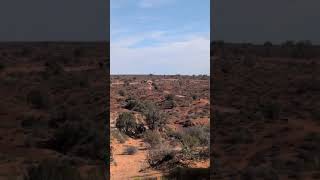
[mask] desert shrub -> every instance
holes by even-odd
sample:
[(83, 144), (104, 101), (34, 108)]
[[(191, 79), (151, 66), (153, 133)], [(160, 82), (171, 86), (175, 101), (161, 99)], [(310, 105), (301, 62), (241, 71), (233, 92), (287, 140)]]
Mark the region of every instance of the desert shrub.
[(83, 157), (88, 157), (92, 159), (97, 159), (102, 160), (103, 158), (104, 143), (105, 139), (103, 134), (97, 131), (97, 128), (93, 127), (88, 124), (67, 123), (60, 127), (54, 132), (53, 137), (46, 142), (46, 147), (55, 150), (64, 154), (71, 154)]
[(110, 140), (106, 138), (105, 133), (102, 132), (97, 130), (97, 128), (87, 126), (87, 130), (88, 128), (90, 130), (85, 131), (85, 134), (82, 139), (79, 140), (79, 141), (73, 149), (74, 154), (80, 157), (85, 157), (96, 160), (105, 160), (107, 155), (105, 151), (105, 141)]
[(124, 108), (126, 108), (126, 109), (135, 111), (139, 112), (143, 112), (146, 108), (144, 103), (138, 100), (133, 99), (129, 98), (126, 101), (125, 106), (124, 104)]
[(162, 128), (166, 125), (167, 121), (167, 120), (163, 113), (162, 113), (154, 106), (148, 106), (148, 107), (144, 112), (144, 116), (145, 114), (147, 124), (149, 128), (149, 129), (154, 130), (158, 130), (156, 129)]
[(39, 109), (48, 107), (49, 100), (48, 97), (48, 93), (47, 95), (44, 91), (36, 90), (31, 90), (27, 95), (27, 101), (34, 106), (34, 107)]
[(128, 136), (135, 137), (140, 136), (145, 130), (144, 126), (143, 124), (139, 124), (137, 123), (135, 118), (133, 114), (128, 112), (125, 112), (120, 114), (116, 121), (116, 127), (122, 132), (128, 135)]
[(159, 86), (155, 83), (153, 83), (153, 86), (155, 90), (159, 90)]
[(199, 99), (198, 98), (198, 95), (194, 94), (193, 96), (192, 94), (192, 99), (195, 100)]
[(124, 90), (119, 90), (119, 92), (118, 92), (120, 96), (125, 96), (125, 94), (126, 94)]
[(200, 145), (200, 142), (198, 138), (188, 134), (184, 135), (183, 134), (182, 141), (182, 142), (184, 146), (184, 147), (191, 148), (195, 147)]
[(126, 148), (124, 153), (128, 155), (132, 155), (137, 153), (138, 149), (137, 148), (133, 146), (130, 146)]
[(150, 150), (147, 156), (147, 160), (150, 166), (156, 168), (163, 164), (164, 163), (170, 161), (174, 159), (175, 155), (174, 151), (167, 147), (161, 146), (158, 148)]
[(178, 131), (173, 130), (169, 128), (166, 128), (166, 132), (167, 136), (175, 139), (181, 140), (182, 136), (182, 133)]
[(169, 94), (165, 96), (165, 100), (169, 100), (168, 101), (170, 100), (174, 100), (174, 95), (173, 94)]
[(196, 127), (191, 127), (186, 129), (183, 134), (182, 137), (182, 141), (184, 145), (191, 147), (197, 146), (199, 145), (204, 146), (208, 146), (210, 142), (210, 128), (206, 126), (194, 126)]
[(173, 109), (176, 105), (175, 101), (172, 99), (168, 99), (164, 101), (163, 105), (165, 109)]
[(64, 154), (71, 151), (71, 150), (75, 145), (79, 143), (79, 141), (85, 137), (87, 129), (84, 127), (74, 123), (70, 123), (63, 125), (63, 126), (55, 131), (54, 134), (53, 138), (48, 141), (47, 143), (48, 147), (53, 149)]
[(121, 143), (123, 144), (127, 140), (127, 136), (119, 131), (117, 130), (112, 130), (111, 133), (111, 137), (116, 139), (117, 140)]
[(133, 114), (128, 112), (125, 112), (120, 114), (116, 121), (116, 126), (120, 131), (125, 132), (125, 133), (130, 132), (136, 128), (137, 124), (135, 118)]
[(34, 165), (27, 170), (27, 173), (24, 178), (26, 180), (80, 180), (80, 174), (77, 168), (65, 162), (56, 160), (45, 160), (38, 165)]
[(155, 131), (147, 131), (144, 135), (144, 141), (150, 144), (152, 148), (153, 147), (154, 147), (160, 144), (161, 142), (161, 136), (159, 132)]
[(129, 80), (125, 80), (124, 82), (124, 86), (128, 87), (129, 85), (130, 87), (130, 81)]

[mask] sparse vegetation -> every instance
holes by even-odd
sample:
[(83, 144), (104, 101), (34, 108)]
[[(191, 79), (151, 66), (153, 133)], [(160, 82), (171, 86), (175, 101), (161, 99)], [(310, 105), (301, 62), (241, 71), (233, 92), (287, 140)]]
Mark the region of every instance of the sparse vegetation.
[[(1, 86), (2, 98), (0, 102), (1, 116), (4, 121), (1, 124), (1, 128), (11, 132), (0, 138), (1, 143), (6, 150), (5, 157), (0, 152), (0, 158), (6, 172), (1, 177), (9, 179), (50, 180), (75, 179), (106, 179), (105, 174), (99, 172), (98, 167), (108, 163), (109, 152), (105, 150), (109, 139), (106, 128), (103, 124), (107, 117), (107, 113), (101, 113), (108, 109), (107, 104), (106, 81), (100, 77), (105, 77), (109, 69), (99, 69), (95, 62), (105, 58), (106, 43), (92, 43), (88, 49), (87, 43), (47, 42), (34, 42), (30, 43), (22, 42), (10, 42), (0, 48), (0, 54), (5, 55), (0, 64), (5, 66), (1, 75)], [(90, 56), (83, 58), (73, 58), (73, 49), (83, 48)], [(47, 157), (50, 162), (43, 162)], [(14, 168), (9, 167), (12, 163)], [(17, 154), (21, 155), (17, 159)], [(81, 178), (79, 176), (81, 170)]]
[(77, 168), (66, 162), (61, 161), (57, 160), (46, 160), (37, 165), (35, 165), (29, 168), (27, 175), (23, 178), (26, 180), (81, 180), (80, 173)]
[[(126, 91), (125, 100), (116, 96), (117, 98), (111, 100), (115, 105), (111, 111), (114, 113), (119, 112), (118, 118), (113, 117), (111, 121), (114, 120), (117, 130), (121, 122), (117, 124), (123, 112), (132, 114), (123, 119), (130, 119), (129, 127), (134, 131), (137, 123), (146, 128), (137, 136), (129, 134), (128, 141), (124, 141), (120, 142), (118, 135), (119, 131), (111, 133), (112, 139), (111, 143), (118, 147), (117, 154), (112, 154), (117, 162), (113, 165), (119, 168), (119, 164), (123, 164), (121, 154), (127, 154), (127, 147), (132, 146), (139, 149), (139, 156), (131, 156), (137, 165), (141, 166), (147, 169), (152, 168), (166, 171), (178, 166), (188, 166), (201, 160), (205, 165), (209, 165), (209, 147), (208, 149), (209, 128), (201, 125), (208, 125), (209, 121), (209, 107), (208, 94), (209, 76), (198, 76), (193, 78), (188, 76), (180, 75), (155, 75), (149, 76), (145, 75), (137, 76), (120, 76), (116, 75), (111, 77), (111, 81), (116, 85), (111, 87), (111, 95), (121, 95), (120, 90)], [(194, 117), (191, 124), (192, 128), (188, 130), (182, 124), (189, 119), (187, 113), (190, 109), (194, 112)], [(188, 159), (183, 150), (187, 147), (192, 157)], [(194, 103), (192, 101), (192, 95), (196, 95), (201, 101)], [(132, 86), (121, 86), (122, 82), (130, 81), (132, 82)], [(152, 81), (153, 88), (150, 91), (149, 80)], [(148, 161), (148, 165), (140, 163), (144, 160)], [(196, 143), (192, 142), (191, 138), (196, 139)], [(127, 134), (124, 129), (121, 133)], [(203, 129), (205, 135), (200, 133)], [(199, 126), (199, 132), (195, 129)], [(121, 128), (126, 129), (124, 124)], [(190, 86), (190, 88), (185, 88), (185, 86)], [(135, 173), (139, 175), (140, 171)], [(110, 167), (112, 172), (113, 166)]]
[(161, 136), (159, 132), (155, 131), (147, 131), (144, 135), (144, 141), (145, 141), (151, 145), (151, 147), (154, 147), (160, 144), (161, 142)]
[(174, 151), (167, 147), (162, 145), (163, 146), (159, 146), (159, 148), (156, 148), (149, 151), (147, 159), (151, 167), (158, 168), (165, 163), (174, 159), (175, 155)]
[(167, 120), (163, 113), (162, 113), (154, 106), (148, 106), (150, 107), (146, 109), (144, 113), (146, 117), (146, 121), (149, 128), (149, 129), (153, 130), (157, 130), (162, 128), (166, 125), (167, 121)]

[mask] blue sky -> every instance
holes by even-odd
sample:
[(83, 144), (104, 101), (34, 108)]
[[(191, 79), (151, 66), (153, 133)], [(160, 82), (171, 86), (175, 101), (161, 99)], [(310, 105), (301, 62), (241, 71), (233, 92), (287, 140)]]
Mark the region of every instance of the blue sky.
[(210, 0), (110, 0), (111, 7), (110, 30), (111, 50), (110, 54), (111, 58), (111, 74), (205, 74), (209, 74), (210, 68)]

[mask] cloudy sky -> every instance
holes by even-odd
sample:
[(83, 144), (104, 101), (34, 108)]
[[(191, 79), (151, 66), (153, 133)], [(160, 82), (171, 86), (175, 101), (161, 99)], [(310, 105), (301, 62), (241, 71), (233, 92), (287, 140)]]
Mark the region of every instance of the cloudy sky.
[(110, 51), (111, 67), (111, 74), (209, 74), (210, 68), (209, 56), (210, 46), (210, 0), (203, 0), (199, 1), (193, 0), (110, 0), (111, 9), (110, 26), (110, 33), (111, 47)]

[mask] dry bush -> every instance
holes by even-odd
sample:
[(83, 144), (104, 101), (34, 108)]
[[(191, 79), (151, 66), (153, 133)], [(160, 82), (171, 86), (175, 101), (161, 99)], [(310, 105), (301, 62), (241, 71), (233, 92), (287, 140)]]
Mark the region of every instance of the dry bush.
[(202, 146), (209, 146), (210, 140), (210, 128), (206, 126), (196, 126), (194, 127), (186, 128), (186, 129), (182, 134), (182, 142), (184, 145), (193, 148), (191, 147)]
[(24, 178), (26, 180), (80, 180), (80, 174), (76, 167), (73, 166), (65, 162), (60, 161), (56, 160), (46, 160), (37, 165), (35, 165), (29, 168)]
[(152, 148), (153, 147), (154, 147), (160, 144), (161, 142), (161, 136), (159, 132), (155, 131), (149, 131), (151, 130), (147, 131), (144, 135), (144, 141), (150, 144)]
[(111, 133), (111, 137), (116, 139), (117, 140), (121, 143), (123, 144), (127, 140), (127, 136), (119, 131), (117, 130), (112, 130)]
[(174, 160), (175, 154), (175, 153), (173, 150), (166, 146), (160, 145), (160, 146), (156, 148), (149, 151), (147, 158), (149, 165), (154, 168), (160, 168), (161, 165), (170, 161)]
[(155, 107), (157, 106), (148, 106), (148, 107), (144, 112), (144, 116), (145, 114), (147, 124), (149, 128), (149, 129), (153, 130), (157, 130), (163, 128), (167, 123), (167, 119), (164, 115), (164, 114), (159, 111), (160, 110)]

